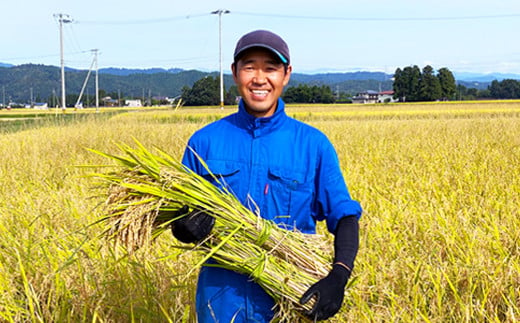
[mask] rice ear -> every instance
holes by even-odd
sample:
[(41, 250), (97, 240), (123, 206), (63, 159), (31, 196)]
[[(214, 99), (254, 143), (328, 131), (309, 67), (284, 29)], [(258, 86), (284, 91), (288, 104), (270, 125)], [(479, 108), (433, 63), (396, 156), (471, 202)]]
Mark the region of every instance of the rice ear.
[[(106, 237), (117, 245), (125, 246), (129, 253), (151, 244), (155, 238), (168, 229), (170, 223), (175, 220), (174, 215), (182, 206), (187, 206), (191, 209), (201, 209), (215, 217), (215, 225), (209, 237), (192, 248), (205, 254), (191, 271), (203, 266), (210, 257), (218, 263), (211, 265), (225, 268), (248, 275), (273, 297), (278, 306), (276, 317), (288, 321), (305, 322), (306, 318), (302, 313), (311, 309), (311, 304), (299, 305), (299, 298), (311, 285), (328, 273), (331, 261), (331, 251), (326, 239), (318, 235), (307, 235), (295, 230), (285, 230), (275, 224), (260, 217), (254, 201), (249, 201), (250, 208), (246, 207), (231, 193), (219, 188), (186, 167), (163, 150), (156, 149), (158, 153), (152, 153), (136, 140), (137, 149), (123, 144), (118, 146), (123, 152), (124, 157), (92, 151), (110, 159), (120, 166), (108, 173), (92, 175), (102, 180), (102, 184), (107, 191), (106, 207), (107, 213), (102, 220), (107, 224)], [(211, 173), (206, 163), (198, 156), (203, 166)]]

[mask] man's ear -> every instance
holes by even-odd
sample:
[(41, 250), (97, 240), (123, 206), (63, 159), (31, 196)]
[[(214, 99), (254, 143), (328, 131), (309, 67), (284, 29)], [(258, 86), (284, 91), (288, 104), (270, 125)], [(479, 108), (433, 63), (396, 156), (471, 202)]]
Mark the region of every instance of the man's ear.
[(233, 62), (231, 65), (232, 74), (234, 82), (237, 83), (237, 74), (236, 76), (237, 71), (236, 66), (236, 62)]
[(286, 71), (284, 78), (283, 85), (284, 86), (286, 86), (288, 83), (289, 82), (292, 71), (292, 65), (288, 65)]

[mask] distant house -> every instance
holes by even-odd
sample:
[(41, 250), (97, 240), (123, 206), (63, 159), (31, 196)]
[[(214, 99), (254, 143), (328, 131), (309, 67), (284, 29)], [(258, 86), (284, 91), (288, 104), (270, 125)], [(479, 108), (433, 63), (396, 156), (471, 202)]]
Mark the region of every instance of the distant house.
[(48, 108), (48, 103), (42, 103), (36, 102), (38, 103), (34, 103), (34, 109), (41, 110), (48, 110), (49, 106)]
[(103, 105), (107, 107), (117, 107), (119, 104), (118, 100), (114, 99), (113, 99), (109, 96), (105, 97), (104, 96), (101, 100), (102, 104)]
[(26, 104), (24, 107), (28, 109), (31, 108), (38, 110), (47, 110), (48, 108), (48, 104), (46, 103), (34, 103), (30, 104)]
[(134, 100), (125, 100), (125, 106), (130, 107), (142, 107), (142, 104), (140, 99), (136, 99)]
[(371, 90), (366, 90), (368, 91), (361, 92), (352, 98), (352, 102), (354, 103), (369, 104), (380, 103), (393, 102), (397, 102), (393, 98), (394, 91), (390, 90), (391, 91), (383, 91), (379, 92)]
[(379, 92), (371, 90), (366, 90), (368, 91), (361, 92), (352, 98), (352, 102), (355, 103), (361, 103), (365, 104), (372, 103), (377, 103), (378, 101), (379, 96)]
[(394, 92), (393, 90), (388, 90), (390, 91), (383, 91), (379, 92), (378, 102), (381, 103), (393, 102), (397, 102), (398, 100), (393, 98)]

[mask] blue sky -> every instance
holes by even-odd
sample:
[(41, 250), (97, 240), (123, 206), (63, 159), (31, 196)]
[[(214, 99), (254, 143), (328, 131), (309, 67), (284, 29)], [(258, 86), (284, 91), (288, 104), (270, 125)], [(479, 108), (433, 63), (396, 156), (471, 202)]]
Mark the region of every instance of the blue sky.
[(394, 72), (396, 68), (411, 65), (422, 67), (428, 64), (435, 69), (446, 67), (455, 72), (498, 73), (520, 73), (520, 45), (517, 34), (520, 29), (520, 0), (487, 1), (477, 0), (467, 1), (455, 0), (419, 1), (415, 0), (367, 1), (326, 0), (307, 2), (302, 0), (222, 1), (128, 0), (124, 1), (34, 0), (4, 1), (1, 10), (0, 27), (2, 31), (0, 62), (17, 65), (30, 63), (60, 66), (59, 25), (53, 15), (59, 13), (68, 14), (75, 22), (63, 25), (65, 66), (88, 69), (92, 61), (92, 49), (99, 49), (98, 67), (147, 68), (151, 67), (192, 69), (219, 71), (219, 16), (210, 12), (220, 9), (230, 10), (229, 14), (222, 15), (222, 50), (224, 71), (228, 72), (235, 43), (242, 34), (255, 29), (269, 29), (281, 35), (289, 44), (294, 71), (303, 73), (369, 71)]

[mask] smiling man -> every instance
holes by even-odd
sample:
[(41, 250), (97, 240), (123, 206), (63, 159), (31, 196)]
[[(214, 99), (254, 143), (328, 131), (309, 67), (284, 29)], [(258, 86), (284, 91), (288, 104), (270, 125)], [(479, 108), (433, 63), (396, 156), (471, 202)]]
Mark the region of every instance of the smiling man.
[(274, 114), (278, 105), (278, 99), (282, 95), (283, 89), (288, 83), (291, 75), (292, 67), (289, 63), (289, 51), (284, 41), (280, 38), (266, 31), (258, 31), (248, 34), (241, 38), (237, 45), (234, 55), (234, 62), (231, 66), (234, 80), (242, 97), (246, 111), (255, 117), (268, 117)]
[[(335, 235), (334, 246), (334, 262), (328, 275), (309, 288), (300, 301), (304, 303), (313, 298), (317, 299), (314, 306), (308, 314), (312, 319), (323, 320), (335, 315), (339, 310), (343, 301), (345, 286), (350, 276), (358, 249), (358, 220), (362, 212), (360, 204), (351, 198), (342, 174), (335, 150), (326, 136), (319, 130), (289, 117), (285, 111), (285, 104), (280, 97), (291, 76), (292, 69), (288, 47), (284, 40), (274, 33), (263, 30), (257, 30), (243, 36), (237, 43), (232, 66), (233, 77), (241, 96), (237, 112), (204, 127), (193, 134), (184, 153), (183, 164), (218, 186), (224, 185), (245, 205), (285, 229), (296, 229), (309, 234), (315, 233), (317, 221), (326, 221), (328, 230)], [(208, 265), (202, 268), (199, 275), (196, 297), (196, 307), (198, 323), (212, 322), (270, 322), (275, 316), (275, 302), (265, 291), (248, 277), (217, 266)], [(187, 243), (199, 241), (209, 234), (214, 222), (211, 216), (199, 211), (173, 223), (173, 234), (180, 240)], [(197, 156), (203, 159), (218, 181), (210, 175)]]

